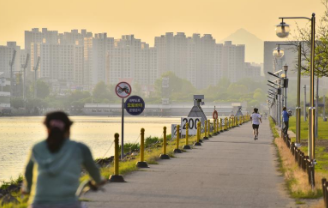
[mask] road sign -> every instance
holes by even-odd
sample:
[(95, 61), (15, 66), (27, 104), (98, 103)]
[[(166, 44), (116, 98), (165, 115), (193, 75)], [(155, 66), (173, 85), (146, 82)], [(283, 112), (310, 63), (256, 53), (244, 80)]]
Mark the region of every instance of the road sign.
[(214, 110), (212, 115), (213, 117), (213, 119), (217, 119), (218, 117), (218, 112), (215, 110)]
[(141, 97), (137, 96), (131, 96), (126, 100), (125, 104), (125, 108), (127, 112), (131, 115), (139, 115), (144, 111), (145, 107), (145, 103), (143, 99)]
[(125, 82), (121, 82), (117, 84), (115, 88), (115, 91), (118, 97), (122, 98), (126, 98), (127, 97), (131, 94), (132, 90), (132, 89), (129, 83)]
[(200, 122), (201, 122), (201, 117), (182, 117), (181, 120), (181, 127), (182, 127), (181, 131), (182, 135), (185, 135), (186, 133), (186, 124), (188, 121), (189, 125), (188, 124), (189, 129), (188, 134), (191, 135), (196, 135), (197, 133), (197, 123)]
[[(177, 124), (171, 124), (171, 139), (175, 139), (177, 136)], [(179, 133), (181, 134), (181, 127), (180, 125)]]

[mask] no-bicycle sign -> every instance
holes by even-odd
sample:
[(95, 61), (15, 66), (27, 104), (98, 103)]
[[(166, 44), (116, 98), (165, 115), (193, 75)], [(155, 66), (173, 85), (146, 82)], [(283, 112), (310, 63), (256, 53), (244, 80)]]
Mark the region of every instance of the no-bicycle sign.
[(145, 107), (145, 103), (143, 99), (141, 97), (137, 96), (131, 96), (126, 100), (125, 104), (125, 108), (127, 112), (131, 115), (139, 115), (144, 111)]

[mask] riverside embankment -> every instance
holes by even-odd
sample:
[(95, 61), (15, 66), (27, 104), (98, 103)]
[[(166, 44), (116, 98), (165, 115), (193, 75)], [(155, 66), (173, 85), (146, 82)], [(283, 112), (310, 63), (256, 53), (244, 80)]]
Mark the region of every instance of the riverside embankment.
[(136, 208), (159, 207), (267, 207), (297, 207), (294, 201), (288, 198), (284, 190), (283, 179), (277, 170), (276, 155), (276, 150), (272, 143), (273, 139), (267, 119), (261, 124), (259, 140), (254, 141), (250, 122), (242, 125), (241, 127), (236, 127), (211, 138), (200, 146), (181, 154), (175, 154), (175, 158), (168, 160), (159, 162), (158, 165), (150, 165), (150, 169), (144, 169), (125, 176), (126, 183), (110, 183), (105, 186), (105, 192), (91, 192), (83, 197), (91, 201), (88, 202), (89, 207), (107, 207), (118, 208), (132, 206)]
[[(28, 153), (33, 144), (46, 138), (46, 130), (42, 123), (44, 118), (42, 115), (38, 117), (0, 117), (0, 184), (4, 181), (9, 181), (11, 178), (16, 179), (19, 175), (23, 173), (23, 169), (25, 164)], [(72, 137), (71, 139), (85, 143), (90, 147), (95, 159), (98, 158), (108, 157), (114, 154), (112, 142), (113, 142), (113, 136), (115, 132), (120, 132), (120, 117), (82, 116), (72, 116), (71, 118), (74, 122), (71, 133)], [(139, 142), (138, 138), (140, 133), (140, 128), (143, 127), (146, 129), (146, 137), (151, 136), (155, 136), (160, 137), (162, 133), (162, 129), (164, 125), (169, 127), (173, 123), (177, 124), (181, 122), (181, 117), (127, 117), (125, 120), (125, 141), (132, 143)]]

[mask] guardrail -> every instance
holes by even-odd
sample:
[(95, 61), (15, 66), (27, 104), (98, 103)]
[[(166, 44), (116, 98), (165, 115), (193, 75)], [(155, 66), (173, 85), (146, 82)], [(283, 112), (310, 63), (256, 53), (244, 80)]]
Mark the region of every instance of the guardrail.
[(285, 136), (283, 132), (281, 135), (284, 141), (284, 142), (294, 157), (295, 159), (295, 161), (298, 165), (300, 169), (307, 173), (308, 177), (308, 181), (310, 185), (315, 184), (314, 171), (314, 166), (308, 156), (306, 156), (304, 152), (301, 151), (295, 144), (295, 142), (292, 142), (288, 134), (286, 135)]

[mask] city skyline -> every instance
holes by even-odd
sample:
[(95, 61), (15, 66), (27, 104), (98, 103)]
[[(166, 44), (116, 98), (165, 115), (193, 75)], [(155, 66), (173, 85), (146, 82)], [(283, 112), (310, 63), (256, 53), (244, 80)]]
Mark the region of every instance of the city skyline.
[[(24, 35), (23, 31), (33, 28), (41, 28), (45, 27), (51, 30), (57, 30), (61, 33), (73, 29), (86, 29), (95, 33), (99, 33), (106, 32), (110, 37), (119, 38), (123, 35), (132, 34), (148, 43), (152, 46), (154, 45), (154, 37), (167, 32), (183, 32), (190, 37), (193, 33), (210, 34), (218, 41), (222, 40), (239, 29), (243, 28), (263, 40), (278, 40), (274, 32), (274, 26), (279, 23), (278, 16), (288, 15), (289, 16), (310, 16), (313, 11), (320, 17), (324, 10), (320, 0), (304, 0), (300, 1), (296, 0), (285, 1), (281, 0), (268, 2), (260, 0), (242, 1), (243, 0), (227, 2), (223, 0), (216, 1), (208, 0), (200, 2), (182, 0), (175, 2), (171, 0), (167, 1), (159, 7), (158, 2), (154, 2), (149, 0), (135, 1), (128, 0), (119, 2), (98, 0), (88, 5), (86, 1), (81, 2), (76, 0), (66, 1), (59, 0), (54, 4), (44, 7), (42, 1), (36, 0), (27, 2), (15, 0), (0, 3), (2, 8), (16, 8), (12, 10), (8, 9), (0, 13), (0, 45), (4, 45), (8, 41), (16, 41), (18, 45), (23, 45)], [(295, 26), (294, 20), (288, 23)]]

